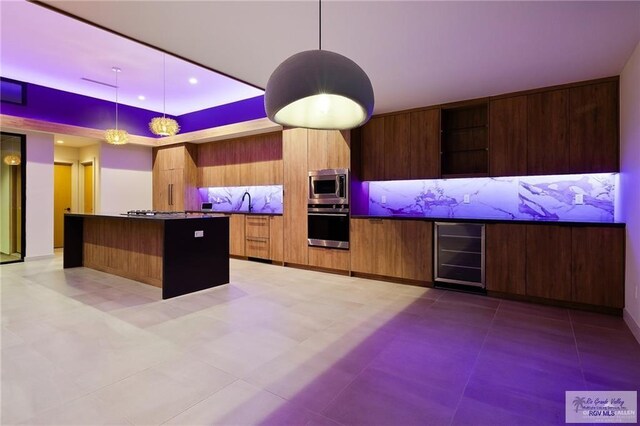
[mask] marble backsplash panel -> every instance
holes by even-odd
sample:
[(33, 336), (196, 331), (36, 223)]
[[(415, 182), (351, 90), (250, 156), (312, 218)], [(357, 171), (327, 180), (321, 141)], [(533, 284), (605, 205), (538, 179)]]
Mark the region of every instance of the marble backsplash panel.
[[(592, 222), (614, 222), (614, 209), (617, 173), (514, 177), (446, 179), (399, 181), (369, 182), (369, 215), (389, 216), (404, 215), (444, 218), (524, 220)], [(582, 204), (575, 200), (582, 196)], [(469, 203), (464, 203), (467, 195)]]
[(282, 213), (283, 209), (283, 189), (282, 185), (268, 185), (266, 186), (217, 187), (210, 187), (198, 188), (202, 202), (209, 202), (213, 203), (213, 210), (223, 212), (248, 212), (248, 197), (241, 201), (245, 191), (250, 193), (254, 213)]

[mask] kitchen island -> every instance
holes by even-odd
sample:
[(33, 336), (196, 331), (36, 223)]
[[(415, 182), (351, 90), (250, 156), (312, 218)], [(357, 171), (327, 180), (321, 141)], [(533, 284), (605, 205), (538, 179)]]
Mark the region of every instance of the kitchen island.
[(65, 214), (64, 231), (64, 269), (83, 266), (131, 279), (162, 288), (162, 298), (166, 299), (209, 288), (229, 282), (229, 218), (223, 215), (165, 214), (151, 216), (137, 216), (98, 214), (72, 214)]

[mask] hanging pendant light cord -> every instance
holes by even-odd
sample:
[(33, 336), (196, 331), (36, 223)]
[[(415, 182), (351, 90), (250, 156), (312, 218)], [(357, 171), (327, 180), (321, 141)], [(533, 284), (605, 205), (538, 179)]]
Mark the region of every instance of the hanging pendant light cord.
[(166, 54), (163, 53), (163, 118), (165, 118), (166, 110)]
[(322, 50), (322, 26), (321, 22), (322, 16), (321, 0), (319, 0), (319, 50)]
[(116, 77), (116, 132), (118, 129), (118, 71), (115, 71)]

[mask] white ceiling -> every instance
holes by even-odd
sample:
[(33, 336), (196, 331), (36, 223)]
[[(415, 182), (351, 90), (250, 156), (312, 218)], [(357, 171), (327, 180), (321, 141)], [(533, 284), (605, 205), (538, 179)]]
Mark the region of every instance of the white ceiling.
[[(640, 2), (543, 1), (528, 2), (332, 1), (324, 0), (323, 5), (323, 48), (343, 54), (356, 61), (369, 74), (374, 87), (377, 113), (479, 97), (619, 74), (640, 38)], [(317, 48), (317, 1), (45, 1), (55, 7), (264, 88), (271, 73), (279, 63), (296, 52)]]
[[(163, 112), (163, 53), (159, 51), (37, 5), (23, 1), (2, 1), (0, 3), (0, 52), (2, 76), (110, 101), (115, 101), (115, 88), (82, 80), (83, 77), (115, 86), (115, 73), (111, 70), (114, 65), (123, 70), (118, 76), (119, 101), (125, 104), (158, 112)], [(178, 115), (261, 95), (263, 91), (172, 56), (166, 56), (166, 110), (168, 114)], [(197, 78), (199, 84), (191, 85), (188, 80), (192, 77)], [(141, 95), (145, 96), (145, 101), (137, 98)]]

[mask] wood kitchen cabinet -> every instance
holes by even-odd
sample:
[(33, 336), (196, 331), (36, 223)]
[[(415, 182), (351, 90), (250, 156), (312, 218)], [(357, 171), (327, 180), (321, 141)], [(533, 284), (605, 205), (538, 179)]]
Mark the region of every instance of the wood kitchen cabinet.
[(433, 223), (429, 221), (422, 221), (383, 219), (360, 219), (356, 218), (351, 220), (351, 269), (355, 272), (422, 281), (432, 281), (433, 237)]
[(403, 114), (397, 114), (384, 117), (384, 171), (383, 175), (385, 180), (396, 180), (410, 178), (411, 150), (411, 118), (410, 114), (405, 113)]
[(518, 96), (491, 100), (489, 107), (489, 130), (490, 134), (489, 147), (489, 170), (491, 176), (522, 176), (527, 174), (527, 96)]
[(570, 169), (569, 124), (569, 89), (561, 89), (527, 95), (527, 174), (532, 175), (568, 173)]
[(278, 262), (283, 262), (283, 243), (284, 245), (283, 236), (283, 231), (284, 227), (283, 222), (283, 216), (269, 216), (270, 230), (269, 238), (270, 242), (270, 256), (271, 260)]
[(320, 247), (309, 247), (309, 265), (321, 268), (342, 271), (348, 271), (350, 268), (350, 251), (341, 249), (337, 249)]
[(200, 187), (240, 186), (283, 184), (282, 144), (282, 132), (271, 133), (244, 137), (198, 145), (198, 161), (199, 169), (198, 182)]
[(618, 110), (618, 80), (569, 88), (569, 130), (570, 172), (577, 173), (619, 172), (619, 144), (618, 129), (619, 125)]
[(361, 159), (362, 181), (379, 180), (424, 179), (440, 177), (440, 110), (436, 108), (409, 113), (403, 113), (373, 118), (361, 129)]
[(195, 146), (191, 144), (182, 144), (174, 146), (154, 148), (153, 153), (153, 209), (161, 211), (179, 211), (199, 209), (200, 198), (197, 189), (197, 151)]
[(229, 222), (230, 229), (229, 236), (230, 234), (230, 255), (242, 257), (246, 256), (245, 255), (245, 215), (241, 214), (230, 214), (230, 224)]
[(245, 215), (245, 256), (264, 259), (270, 259), (270, 227), (269, 216), (265, 215)]
[(418, 220), (401, 220), (401, 240), (400, 238), (402, 260), (401, 263), (402, 268), (401, 277), (408, 279), (429, 282), (433, 281), (433, 222)]
[(440, 177), (440, 108), (430, 109), (410, 113), (410, 179), (432, 179)]
[(343, 168), (350, 168), (350, 131), (324, 130), (314, 130), (310, 129), (308, 132), (308, 141), (307, 164), (308, 170), (334, 169)]
[(602, 227), (594, 227), (573, 227), (571, 244), (572, 260), (572, 300), (576, 302), (615, 308), (624, 308), (624, 246), (625, 232), (624, 228)]
[(485, 233), (486, 255), (486, 289), (490, 291), (518, 295), (526, 295), (526, 263), (527, 229), (526, 225), (516, 224), (487, 224)]
[[(556, 225), (526, 225), (526, 295), (563, 301), (571, 301), (572, 297), (571, 278), (572, 271), (571, 234), (571, 227)], [(487, 251), (487, 256), (493, 255)]]
[(385, 124), (384, 117), (376, 117), (370, 119), (363, 127), (361, 133), (361, 177), (363, 181), (376, 181), (385, 179), (385, 144), (384, 140), (385, 134)]
[(307, 149), (308, 130), (295, 128), (283, 130), (283, 160), (287, 166), (284, 171), (284, 262), (302, 265), (308, 265), (307, 216), (308, 186)]
[(441, 164), (440, 168), (442, 177), (463, 177), (485, 176), (489, 173), (488, 164), (488, 105), (486, 101), (442, 110), (441, 159)]

